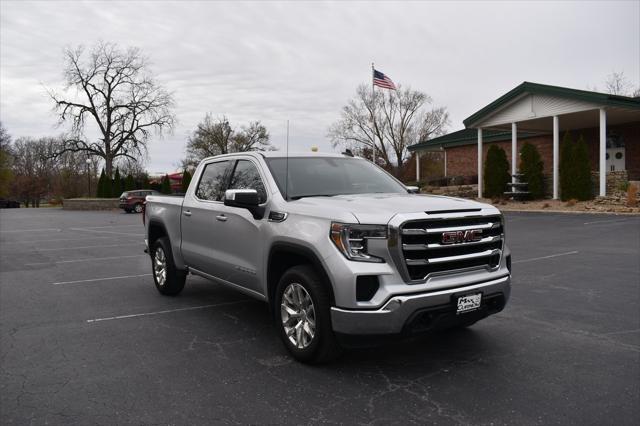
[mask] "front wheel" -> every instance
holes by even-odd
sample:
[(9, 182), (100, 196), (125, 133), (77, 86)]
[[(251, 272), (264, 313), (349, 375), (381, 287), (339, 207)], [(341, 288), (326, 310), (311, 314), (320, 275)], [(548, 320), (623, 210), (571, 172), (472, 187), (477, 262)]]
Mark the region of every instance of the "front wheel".
[(156, 288), (161, 294), (173, 296), (178, 294), (183, 290), (186, 279), (186, 275), (185, 271), (178, 270), (175, 265), (173, 259), (170, 243), (168, 237), (162, 237), (155, 241), (150, 251), (152, 263), (152, 272)]
[(315, 271), (310, 266), (300, 265), (291, 268), (284, 273), (277, 287), (275, 297), (275, 322), (282, 340), (288, 350), (295, 359), (307, 363), (322, 363), (330, 361), (339, 356), (341, 350), (337, 342), (332, 329), (330, 315), (330, 297), (326, 286)]

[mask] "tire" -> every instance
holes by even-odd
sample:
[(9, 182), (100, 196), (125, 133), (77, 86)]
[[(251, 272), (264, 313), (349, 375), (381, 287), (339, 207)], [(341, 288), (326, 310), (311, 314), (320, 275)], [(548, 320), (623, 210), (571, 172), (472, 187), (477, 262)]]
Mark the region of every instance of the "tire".
[(330, 311), (331, 304), (328, 290), (324, 282), (310, 266), (300, 265), (288, 269), (281, 278), (276, 289), (274, 309), (274, 320), (280, 336), (286, 348), (295, 359), (304, 363), (316, 364), (325, 363), (335, 359), (341, 354), (341, 349), (332, 330)]
[(152, 267), (152, 274), (156, 288), (162, 295), (173, 296), (177, 295), (183, 290), (186, 279), (186, 272), (176, 268), (173, 258), (170, 243), (168, 237), (162, 237), (155, 241), (150, 251)]
[(134, 211), (137, 213), (142, 213), (143, 209), (143, 205), (140, 203), (136, 203), (134, 206)]

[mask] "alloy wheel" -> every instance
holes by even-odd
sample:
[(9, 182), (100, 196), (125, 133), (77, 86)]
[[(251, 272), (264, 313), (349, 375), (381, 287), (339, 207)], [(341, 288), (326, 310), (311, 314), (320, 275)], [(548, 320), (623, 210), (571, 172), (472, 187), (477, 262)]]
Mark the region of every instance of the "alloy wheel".
[(155, 251), (153, 263), (154, 272), (158, 285), (162, 287), (166, 282), (167, 272), (166, 257), (164, 252), (161, 247), (157, 247)]
[(316, 321), (314, 305), (310, 295), (304, 287), (298, 283), (291, 283), (284, 289), (281, 305), (281, 317), (283, 328), (288, 339), (297, 349), (303, 349), (309, 346), (314, 338), (316, 330)]

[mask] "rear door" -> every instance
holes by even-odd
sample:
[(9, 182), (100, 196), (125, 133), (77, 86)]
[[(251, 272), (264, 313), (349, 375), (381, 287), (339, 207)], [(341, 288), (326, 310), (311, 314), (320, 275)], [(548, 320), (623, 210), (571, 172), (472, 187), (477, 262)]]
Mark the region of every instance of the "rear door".
[(223, 224), (223, 197), (228, 181), (230, 161), (226, 160), (212, 161), (203, 166), (203, 170), (194, 191), (186, 194), (183, 204), (181, 220), (182, 243), (181, 247), (182, 255), (186, 265), (216, 277), (220, 277), (221, 273), (220, 261), (221, 255), (219, 251), (225, 248), (219, 243), (220, 237), (220, 228)]

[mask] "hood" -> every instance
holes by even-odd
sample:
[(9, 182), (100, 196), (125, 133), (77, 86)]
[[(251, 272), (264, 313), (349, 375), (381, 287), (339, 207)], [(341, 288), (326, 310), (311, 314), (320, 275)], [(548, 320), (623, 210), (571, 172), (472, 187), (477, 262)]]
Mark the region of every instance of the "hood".
[(358, 194), (356, 195), (341, 195), (329, 197), (310, 197), (290, 202), (289, 209), (293, 212), (321, 216), (338, 217), (347, 212), (353, 214), (360, 223), (373, 224), (387, 224), (394, 215), (401, 213), (410, 213), (431, 212), (447, 210), (482, 209), (493, 208), (492, 206), (474, 201), (465, 199), (431, 195), (417, 194)]

